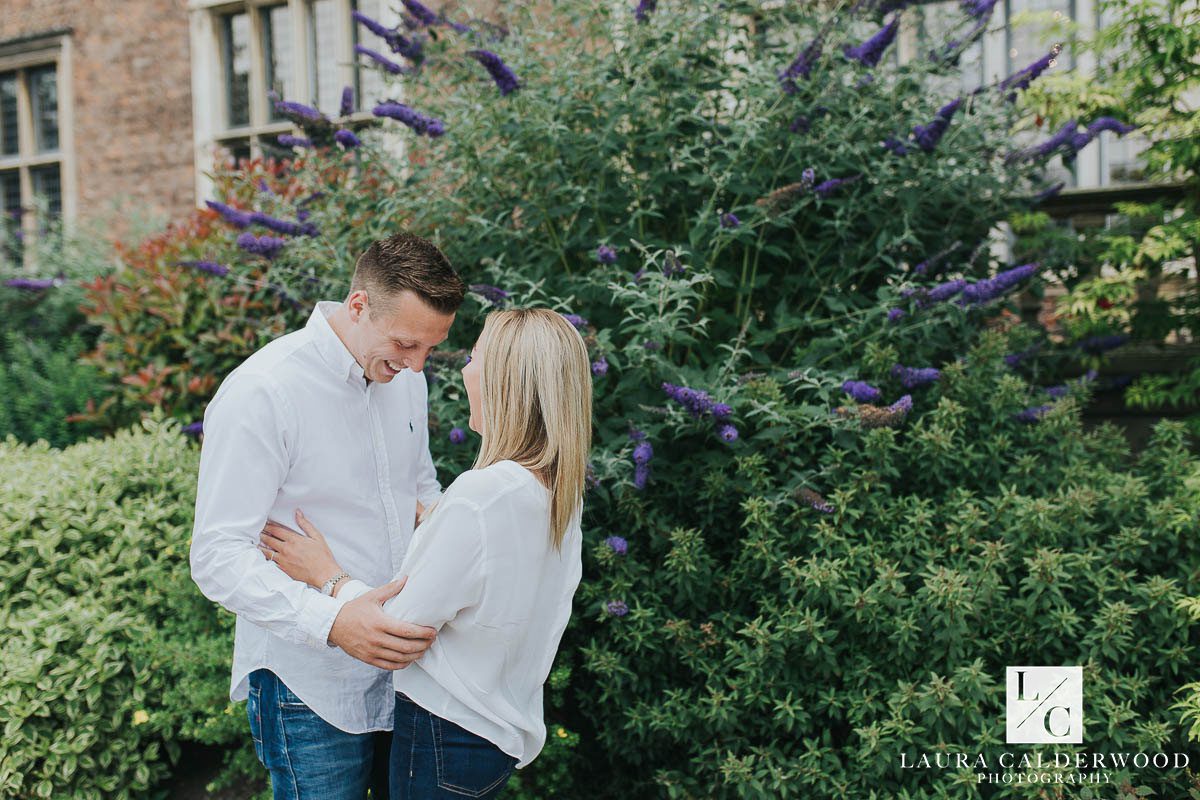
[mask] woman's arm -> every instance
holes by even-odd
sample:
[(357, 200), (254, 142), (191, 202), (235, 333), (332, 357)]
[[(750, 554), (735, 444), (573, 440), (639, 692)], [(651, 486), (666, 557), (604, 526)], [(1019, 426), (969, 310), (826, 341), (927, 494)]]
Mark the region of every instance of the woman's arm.
[(474, 503), (458, 498), (448, 499), (444, 497), (422, 526), (410, 546), (400, 570), (407, 578), (404, 591), (384, 604), (384, 611), (397, 619), (439, 629), (463, 610), (479, 603), (483, 594), (486, 554), (485, 549), (485, 520)]

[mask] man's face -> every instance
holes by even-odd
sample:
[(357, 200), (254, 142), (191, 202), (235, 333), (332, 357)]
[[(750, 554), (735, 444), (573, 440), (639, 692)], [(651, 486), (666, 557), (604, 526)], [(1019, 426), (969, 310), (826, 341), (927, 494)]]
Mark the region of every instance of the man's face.
[(374, 320), (369, 312), (369, 300), (364, 292), (354, 292), (349, 301), (351, 318), (355, 326), (355, 356), (362, 368), (367, 379), (387, 384), (399, 371), (407, 368), (415, 372), (422, 371), (426, 360), (431, 351), (445, 340), (455, 317), (454, 313), (444, 314), (431, 308), (413, 292), (404, 290), (381, 309), (377, 309)]

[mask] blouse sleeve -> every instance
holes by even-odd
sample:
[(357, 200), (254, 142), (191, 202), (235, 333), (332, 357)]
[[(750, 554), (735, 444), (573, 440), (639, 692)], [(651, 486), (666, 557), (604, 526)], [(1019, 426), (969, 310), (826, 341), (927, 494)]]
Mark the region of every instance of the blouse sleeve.
[(422, 527), (429, 526), (428, 530), (419, 531), (397, 577), (408, 575), (408, 580), (399, 594), (384, 604), (384, 611), (397, 619), (439, 629), (463, 610), (478, 604), (483, 596), (485, 568), (483, 516), (473, 504), (456, 499), (444, 500)]

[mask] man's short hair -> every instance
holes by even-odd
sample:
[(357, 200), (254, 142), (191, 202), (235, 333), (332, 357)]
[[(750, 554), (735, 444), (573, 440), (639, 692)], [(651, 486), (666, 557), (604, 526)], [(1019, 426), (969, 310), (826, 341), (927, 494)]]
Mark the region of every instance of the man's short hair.
[(350, 292), (361, 290), (367, 292), (372, 319), (377, 313), (386, 311), (401, 291), (410, 290), (438, 313), (449, 314), (457, 311), (465, 298), (466, 286), (445, 256), (435, 244), (421, 237), (404, 231), (384, 239), (374, 241), (358, 258), (351, 282)]

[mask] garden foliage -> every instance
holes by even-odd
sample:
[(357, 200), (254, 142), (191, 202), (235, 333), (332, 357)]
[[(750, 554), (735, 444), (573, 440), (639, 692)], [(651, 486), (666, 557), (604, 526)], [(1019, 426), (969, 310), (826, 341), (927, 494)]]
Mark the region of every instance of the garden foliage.
[[(1031, 76), (955, 95), (939, 91), (962, 49), (990, 23), (994, 2), (965, 4), (957, 30), (902, 66), (890, 57), (899, 4), (651, 3), (625, 8), (570, 1), (513, 11), (505, 26), (418, 13), (378, 42), (403, 70), (366, 124), (331, 110), (282, 105), (310, 143), (288, 164), (252, 164), (220, 177), (213, 207), (128, 255), (124, 270), (89, 287), (89, 315), (102, 329), (92, 361), (122, 386), (102, 410), (120, 416), (157, 405), (191, 423), (224, 375), (265, 340), (302, 323), (314, 299), (343, 297), (355, 255), (371, 240), (405, 228), (437, 240), (473, 287), (445, 352), (430, 364), (433, 453), (446, 481), (472, 461), (466, 402), (455, 372), (491, 307), (541, 304), (564, 312), (586, 337), (596, 386), (593, 485), (585, 501), (585, 576), (547, 695), (547, 750), (511, 783), (518, 797), (1012, 797), (1020, 789), (969, 787), (961, 776), (898, 769), (900, 750), (995, 750), (1003, 740), (1002, 679), (1008, 663), (1085, 663), (1089, 748), (1185, 748), (1180, 715), (1167, 709), (1197, 651), (1186, 599), (1197, 594), (1195, 463), (1179, 426), (1160, 425), (1152, 448), (1135, 460), (1113, 427), (1084, 431), (1079, 413), (1095, 381), (1038, 387), (1037, 332), (1017, 325), (1005, 305), (1018, 290), (1038, 291), (1038, 264), (995, 264), (988, 234), (1001, 219), (1036, 206), (1041, 166), (1064, 142), (1013, 151), (1009, 95), (1023, 91)], [(190, 701), (194, 721), (178, 738), (231, 739), (224, 671)], [(179, 467), (174, 506), (141, 503), (186, 529), (192, 479)], [(221, 627), (205, 622), (198, 675), (220, 654)], [(1134, 780), (1178, 795), (1187, 776), (1138, 774)], [(186, 560), (178, 553), (164, 586), (186, 585)], [(187, 706), (161, 694), (166, 722)], [(156, 560), (131, 539), (129, 558)], [(57, 502), (88, 503), (86, 491)]]

